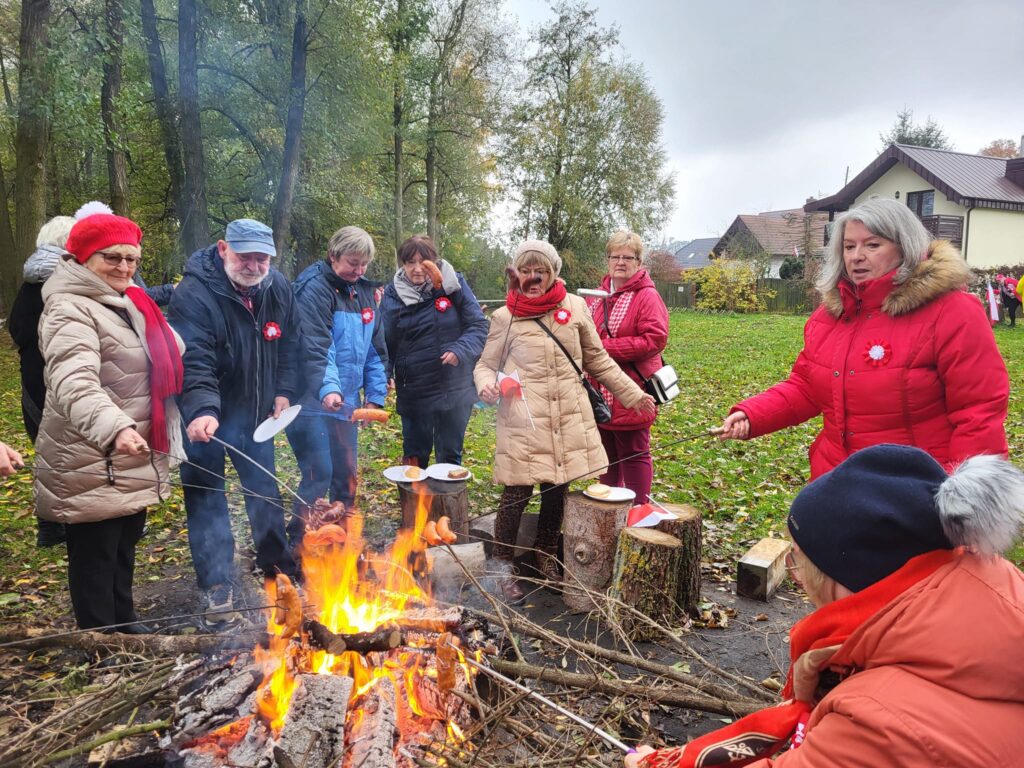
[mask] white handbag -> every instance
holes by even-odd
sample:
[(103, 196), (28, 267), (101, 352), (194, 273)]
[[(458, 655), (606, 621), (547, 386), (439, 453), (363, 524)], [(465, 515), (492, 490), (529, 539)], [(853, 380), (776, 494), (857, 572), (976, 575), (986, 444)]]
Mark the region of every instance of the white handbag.
[(644, 390), (653, 396), (657, 405), (666, 404), (679, 395), (678, 377), (672, 365), (665, 365), (656, 371), (646, 380)]

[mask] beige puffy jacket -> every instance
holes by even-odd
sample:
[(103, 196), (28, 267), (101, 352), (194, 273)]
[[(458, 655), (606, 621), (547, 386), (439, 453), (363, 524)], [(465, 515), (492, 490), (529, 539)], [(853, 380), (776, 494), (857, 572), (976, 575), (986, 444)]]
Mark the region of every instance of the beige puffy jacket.
[[(499, 366), (506, 375), (518, 371), (526, 399), (500, 400), (498, 406), (496, 452), (493, 473), (494, 482), (507, 485), (532, 485), (540, 482), (559, 483), (600, 474), (608, 462), (587, 396), (579, 377), (562, 351), (532, 318), (513, 318), (507, 307), (494, 311), (484, 351), (473, 372), (477, 390), (494, 383)], [(572, 355), (577, 365), (607, 387), (625, 407), (635, 407), (645, 394), (606, 353), (585, 303), (581, 298), (570, 294), (541, 320)], [(570, 312), (569, 322), (562, 324), (553, 319), (560, 308)]]
[[(85, 267), (66, 257), (43, 287), (45, 306), (39, 325), (40, 350), (45, 361), (46, 400), (37, 443), (36, 512), (41, 518), (67, 523), (91, 522), (132, 514), (165, 498), (170, 492), (167, 457), (150, 453), (134, 456), (113, 453), (114, 438), (124, 427), (133, 427), (148, 441), (151, 415), (149, 361), (144, 339), (145, 320), (134, 304)], [(180, 455), (180, 420), (172, 398), (167, 401), (167, 426), (173, 454)], [(130, 326), (117, 310), (128, 314)], [(179, 350), (185, 348), (178, 337)]]

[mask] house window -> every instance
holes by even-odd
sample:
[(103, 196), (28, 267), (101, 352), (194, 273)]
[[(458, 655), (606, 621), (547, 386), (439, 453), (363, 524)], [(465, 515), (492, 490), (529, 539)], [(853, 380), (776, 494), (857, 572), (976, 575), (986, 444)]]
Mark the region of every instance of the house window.
[(934, 190), (912, 192), (907, 194), (907, 206), (920, 218), (933, 215), (934, 211)]

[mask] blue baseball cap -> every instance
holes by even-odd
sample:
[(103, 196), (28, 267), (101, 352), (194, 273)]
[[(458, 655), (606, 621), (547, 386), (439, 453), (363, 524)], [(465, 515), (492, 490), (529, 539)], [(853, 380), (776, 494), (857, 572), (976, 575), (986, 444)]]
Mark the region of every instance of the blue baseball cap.
[(272, 257), (276, 256), (272, 230), (264, 224), (256, 220), (243, 218), (232, 221), (228, 224), (225, 233), (225, 240), (232, 249), (239, 253), (262, 253)]

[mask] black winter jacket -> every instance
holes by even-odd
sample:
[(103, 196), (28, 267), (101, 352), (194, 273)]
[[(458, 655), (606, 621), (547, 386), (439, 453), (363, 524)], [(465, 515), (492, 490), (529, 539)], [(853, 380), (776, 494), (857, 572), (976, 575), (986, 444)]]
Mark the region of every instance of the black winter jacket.
[(169, 321), (185, 342), (183, 392), (178, 398), (184, 425), (202, 414), (214, 415), (222, 422), (258, 423), (271, 413), (275, 396), (283, 396), (294, 402), (299, 378), (301, 343), (291, 287), (284, 275), (272, 267), (253, 298), (253, 311), (248, 309), (226, 275), (215, 244), (193, 254), (187, 262), (183, 278), (173, 293), (169, 308)]
[[(463, 276), (458, 274), (461, 289), (447, 295), (442, 289), (434, 289), (429, 298), (416, 304), (405, 306), (392, 282), (386, 286), (381, 303), (390, 370), (395, 380), (398, 414), (413, 415), (420, 412), (449, 410), (465, 402), (476, 402), (477, 396), (472, 372), (485, 345), (489, 324)], [(440, 360), (442, 353), (454, 352), (460, 361), (458, 366), (443, 365)]]

